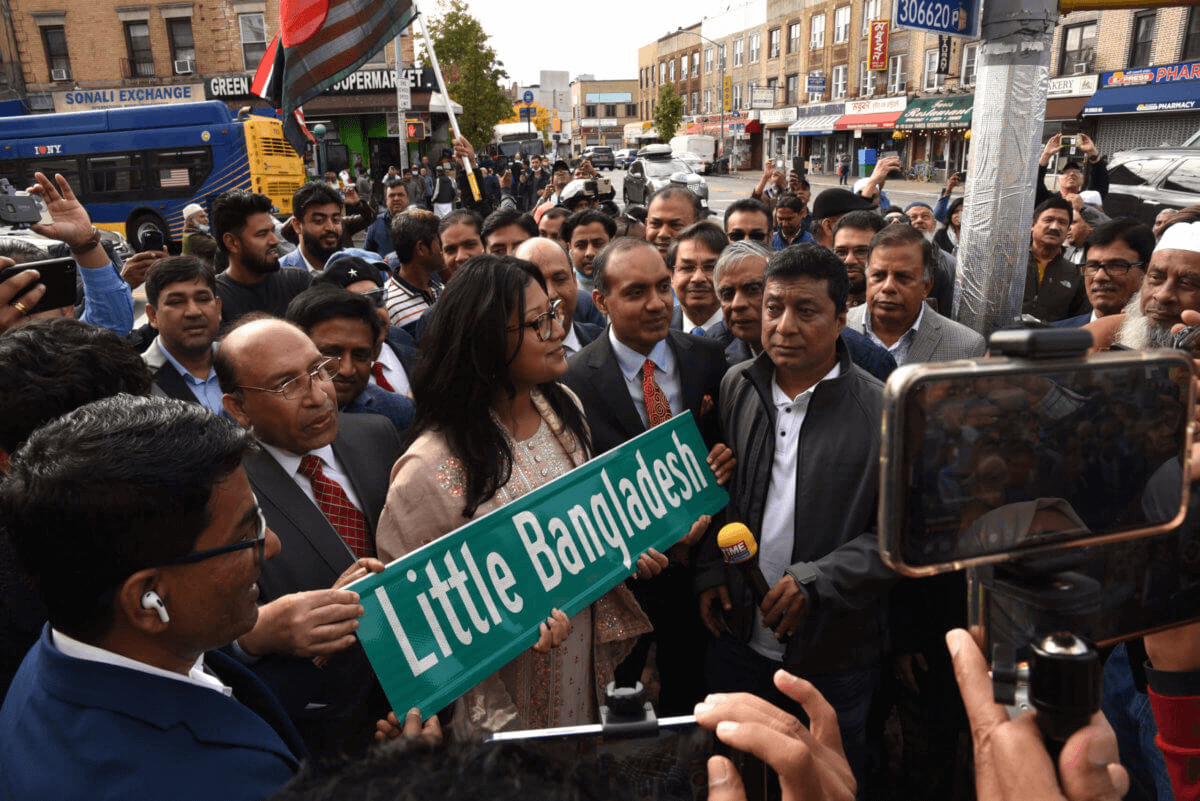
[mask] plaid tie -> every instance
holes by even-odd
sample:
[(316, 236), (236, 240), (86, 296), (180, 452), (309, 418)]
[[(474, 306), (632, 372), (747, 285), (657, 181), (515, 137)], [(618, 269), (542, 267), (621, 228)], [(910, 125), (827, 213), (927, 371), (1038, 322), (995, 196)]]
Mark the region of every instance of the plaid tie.
[(389, 392), (395, 392), (395, 390), (385, 378), (383, 373), (382, 364), (377, 361), (372, 364), (371, 373), (375, 379), (377, 386)]
[(300, 467), (300, 472), (309, 477), (319, 508), (339, 535), (358, 558), (375, 556), (375, 549), (370, 536), (365, 516), (349, 499), (342, 487), (322, 472), (320, 457), (310, 454), (303, 457)]
[(648, 358), (643, 365), (643, 392), (649, 427), (653, 427), (671, 418), (672, 414), (666, 395), (654, 378), (655, 364)]

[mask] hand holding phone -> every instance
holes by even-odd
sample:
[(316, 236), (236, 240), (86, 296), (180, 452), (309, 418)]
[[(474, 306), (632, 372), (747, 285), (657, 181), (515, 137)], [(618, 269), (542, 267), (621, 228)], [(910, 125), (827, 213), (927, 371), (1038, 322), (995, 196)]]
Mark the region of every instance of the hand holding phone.
[[(0, 271), (0, 300), (13, 288), (5, 285), (10, 281), (25, 281), (24, 285), (11, 295), (5, 303), (10, 307), (19, 301), (24, 307), (24, 315), (31, 315), (68, 306), (74, 306), (76, 301), (76, 262), (68, 257), (9, 266)], [(35, 279), (27, 279), (20, 276), (28, 270), (36, 271), (39, 277)], [(35, 294), (39, 285), (43, 288), (40, 295)]]

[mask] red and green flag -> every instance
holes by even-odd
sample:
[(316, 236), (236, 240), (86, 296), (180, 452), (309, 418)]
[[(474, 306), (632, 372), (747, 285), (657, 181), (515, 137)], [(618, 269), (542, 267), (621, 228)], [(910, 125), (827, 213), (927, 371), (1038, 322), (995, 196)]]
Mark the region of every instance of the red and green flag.
[(284, 133), (298, 153), (303, 153), (309, 136), (300, 115), (301, 106), (356, 70), (412, 23), (417, 15), (412, 0), (280, 0), (280, 31), (272, 40), (257, 70), (251, 91), (279, 108), (284, 121)]

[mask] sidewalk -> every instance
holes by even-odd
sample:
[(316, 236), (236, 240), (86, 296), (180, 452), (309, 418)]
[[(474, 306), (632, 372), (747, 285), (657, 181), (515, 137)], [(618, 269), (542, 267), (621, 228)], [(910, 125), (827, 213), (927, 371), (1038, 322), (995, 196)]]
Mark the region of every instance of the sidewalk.
[[(896, 179), (889, 179), (886, 184), (885, 191), (919, 195), (929, 195), (931, 205), (943, 191), (944, 183), (931, 181), (924, 182)], [(807, 176), (814, 195), (822, 189), (839, 186), (838, 177), (834, 175), (809, 173)], [(754, 186), (760, 180), (762, 173), (758, 171), (744, 170), (738, 172), (714, 177), (731, 179)], [(845, 188), (852, 189), (855, 179), (849, 180)]]

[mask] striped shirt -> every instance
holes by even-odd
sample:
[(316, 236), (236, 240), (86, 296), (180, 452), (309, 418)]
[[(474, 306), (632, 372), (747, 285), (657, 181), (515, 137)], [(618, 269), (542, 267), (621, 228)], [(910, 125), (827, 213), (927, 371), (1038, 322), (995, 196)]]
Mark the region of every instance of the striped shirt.
[(423, 292), (397, 276), (391, 276), (387, 283), (387, 308), (392, 326), (403, 327), (417, 322), (426, 311), (430, 309), (444, 287), (436, 277), (430, 277), (430, 292)]

